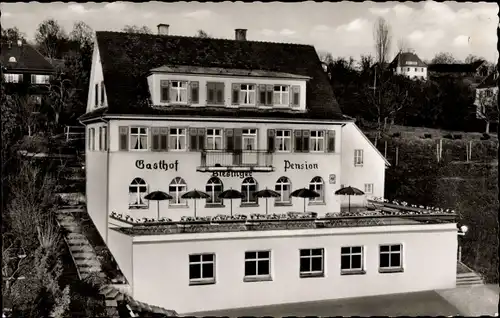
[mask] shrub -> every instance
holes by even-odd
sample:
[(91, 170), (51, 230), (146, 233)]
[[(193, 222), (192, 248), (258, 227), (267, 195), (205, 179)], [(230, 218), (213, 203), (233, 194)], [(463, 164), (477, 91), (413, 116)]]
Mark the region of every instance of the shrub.
[(462, 135), (460, 134), (455, 134), (454, 136), (453, 134), (453, 139), (459, 140), (462, 139)]
[(393, 133), (392, 136), (393, 137), (401, 137), (401, 133), (399, 132), (395, 132), (397, 133)]
[(427, 139), (431, 139), (432, 137), (432, 135), (430, 134), (424, 134), (424, 138)]
[(488, 134), (486, 133), (483, 133), (483, 136), (479, 139), (482, 140), (488, 140), (492, 137)]
[(443, 138), (448, 139), (453, 139), (453, 136), (451, 134), (447, 134), (443, 136)]

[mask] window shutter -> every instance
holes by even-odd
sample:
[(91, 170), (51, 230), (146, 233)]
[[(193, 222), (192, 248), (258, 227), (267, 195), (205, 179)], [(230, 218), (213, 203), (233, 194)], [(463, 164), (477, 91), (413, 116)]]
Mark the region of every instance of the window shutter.
[(207, 90), (207, 104), (215, 104), (215, 83), (208, 83), (206, 84)]
[(198, 128), (197, 132), (198, 138), (198, 150), (204, 150), (205, 138), (205, 129), (203, 128)]
[(327, 131), (327, 151), (330, 152), (335, 152), (335, 130), (331, 130)]
[(292, 86), (292, 98), (290, 98), (292, 106), (293, 107), (299, 107), (300, 105), (300, 86)]
[(189, 142), (190, 149), (191, 151), (195, 151), (198, 149), (197, 144), (198, 139), (197, 138), (197, 129), (195, 128), (190, 128), (189, 131), (189, 136), (190, 144)]
[(152, 151), (156, 151), (160, 150), (160, 128), (158, 127), (153, 127), (151, 130), (151, 138), (152, 142), (151, 147)]
[(238, 105), (239, 103), (240, 89), (240, 85), (238, 84), (232, 84), (232, 105)]
[(275, 150), (275, 130), (273, 129), (269, 129), (267, 130), (268, 134), (268, 144), (267, 142), (268, 148), (268, 152), (274, 152)]
[(266, 103), (266, 85), (259, 85), (256, 87), (257, 91), (257, 105), (265, 105)]
[(103, 141), (104, 146), (104, 150), (107, 151), (108, 149), (108, 131), (107, 127), (103, 127), (103, 131), (104, 143)]
[(303, 130), (302, 133), (303, 142), (302, 143), (303, 148), (303, 152), (309, 152), (310, 135), (310, 131), (308, 130)]
[(195, 104), (199, 104), (199, 82), (195, 81), (197, 82), (191, 82), (191, 103)]
[(99, 89), (99, 84), (95, 84), (95, 106), (98, 106), (98, 99), (99, 95), (98, 97)]
[(164, 127), (160, 128), (160, 150), (165, 151), (169, 150), (168, 149), (168, 129), (167, 127)]
[(129, 130), (130, 129), (126, 126), (120, 126), (119, 129), (119, 150), (122, 151), (128, 151)]
[(160, 101), (166, 103), (168, 103), (170, 100), (169, 81), (165, 80), (163, 80), (160, 82), (161, 86), (161, 94)]
[(273, 105), (273, 98), (274, 86), (272, 85), (266, 85), (266, 105), (271, 106)]
[(229, 151), (233, 151), (234, 149), (234, 130), (232, 129), (225, 129), (226, 141), (226, 150)]
[(239, 129), (234, 129), (234, 150), (241, 151), (242, 149), (242, 129), (237, 128)]
[(302, 152), (302, 131), (300, 130), (294, 130), (295, 149), (295, 152)]
[(218, 83), (215, 85), (216, 99), (216, 103), (219, 104), (224, 104), (224, 83)]

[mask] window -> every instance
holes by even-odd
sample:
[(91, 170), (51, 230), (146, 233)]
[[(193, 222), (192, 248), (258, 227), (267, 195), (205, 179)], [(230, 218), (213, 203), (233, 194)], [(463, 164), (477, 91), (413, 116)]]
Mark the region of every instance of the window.
[(40, 75), (32, 74), (31, 77), (31, 84), (49, 84), (50, 82), (50, 75)]
[(168, 128), (166, 127), (155, 127), (151, 128), (151, 150), (154, 151), (167, 151), (168, 149)]
[(256, 95), (255, 89), (255, 85), (251, 84), (242, 84), (240, 87), (240, 103), (244, 105), (255, 105), (255, 93)]
[(204, 149), (205, 137), (205, 129), (203, 128), (190, 128), (189, 131), (190, 137), (190, 141), (189, 145), (191, 151), (201, 151)]
[(98, 106), (99, 96), (98, 97), (99, 89), (99, 84), (95, 84), (94, 94), (95, 96), (94, 95), (95, 101), (95, 107), (97, 107)]
[(148, 208), (147, 202), (144, 198), (147, 193), (147, 184), (143, 179), (139, 178), (135, 178), (129, 186), (129, 208), (138, 209), (143, 209)]
[(243, 150), (256, 150), (257, 146), (257, 130), (255, 129), (243, 129), (242, 132), (242, 138)]
[(407, 72), (410, 72), (410, 68), (407, 68)]
[(291, 130), (277, 130), (276, 133), (276, 150), (279, 152), (290, 152), (291, 150)]
[(182, 198), (181, 196), (186, 192), (187, 192), (187, 185), (183, 178), (177, 177), (176, 176), (171, 182), (169, 186), (169, 194), (174, 198), (169, 201), (171, 206), (172, 205), (187, 205), (187, 200)]
[(244, 179), (242, 184), (241, 191), (243, 193), (242, 204), (257, 203), (257, 197), (255, 197), (255, 193), (257, 190), (258, 185), (255, 179), (251, 177), (246, 177), (248, 178)]
[(209, 150), (222, 150), (222, 129), (207, 129), (206, 136), (207, 143), (206, 145), (206, 149)]
[(148, 137), (147, 128), (143, 127), (130, 127), (130, 150), (147, 150), (148, 144)]
[(372, 194), (373, 192), (373, 184), (371, 183), (367, 184), (364, 185), (365, 189), (365, 194)]
[(417, 68), (415, 68), (414, 71), (417, 72)]
[(280, 193), (281, 196), (275, 199), (275, 204), (291, 203), (291, 199), (290, 195), (291, 191), (291, 184), (290, 180), (286, 177), (280, 177), (277, 181), (275, 187), (275, 191), (279, 193)]
[(107, 127), (100, 127), (99, 130), (99, 150), (102, 151), (106, 151), (107, 149)]
[(356, 272), (354, 273), (359, 273), (363, 271), (363, 246), (356, 246), (354, 247), (341, 247), (341, 274), (351, 273)]
[(101, 101), (101, 105), (104, 106), (105, 100), (105, 96), (104, 81), (101, 81), (101, 90), (100, 95)]
[(311, 181), (309, 185), (309, 189), (316, 192), (321, 195), (318, 197), (309, 199), (310, 204), (311, 203), (323, 203), (324, 201), (324, 182), (322, 178), (318, 176), (315, 176)]
[(12, 74), (4, 73), (4, 78), (5, 82), (10, 83), (17, 83), (21, 82), (22, 77), (21, 74)]
[(274, 92), (273, 96), (274, 101), (273, 102), (274, 105), (283, 106), (289, 106), (289, 88), (288, 86), (280, 85), (275, 85), (274, 88)]
[(324, 149), (325, 133), (324, 131), (316, 131), (312, 130), (310, 134), (311, 134), (310, 139), (311, 144), (311, 148), (310, 148), (312, 152), (322, 152), (326, 149)]
[(90, 128), (89, 131), (89, 137), (88, 135), (89, 144), (88, 146), (90, 151), (94, 151), (95, 149), (95, 128)]
[(401, 243), (396, 245), (381, 245), (379, 252), (380, 253), (379, 258), (379, 271), (383, 272), (384, 271), (389, 271), (387, 272), (396, 271), (402, 271), (402, 247)]
[(219, 194), (223, 192), (223, 184), (221, 180), (219, 178), (215, 177), (211, 177), (208, 181), (206, 185), (206, 191), (210, 196), (210, 198), (207, 198), (206, 201), (207, 204), (220, 205), (222, 204), (222, 200), (223, 199), (219, 198)]
[(211, 284), (215, 283), (215, 254), (193, 254), (189, 256), (189, 281), (190, 285), (207, 284)]
[(223, 105), (224, 103), (224, 83), (216, 83), (210, 82), (208, 83), (207, 84), (207, 102), (208, 104), (212, 104)]
[(171, 128), (170, 131), (169, 137), (169, 141), (170, 149), (173, 150), (186, 150), (186, 129), (184, 128)]
[(244, 281), (269, 280), (271, 279), (270, 268), (271, 264), (270, 251), (252, 251), (250, 252), (245, 252), (245, 274)]
[(492, 97), (493, 95), (493, 91), (488, 89), (485, 91), (486, 98), (487, 97)]
[(170, 102), (177, 103), (187, 103), (187, 82), (185, 81), (171, 81), (170, 84)]
[(361, 149), (355, 149), (354, 154), (354, 165), (357, 166), (362, 166), (363, 164), (363, 150)]
[(324, 249), (320, 248), (315, 249), (300, 249), (300, 277), (315, 277), (324, 275)]

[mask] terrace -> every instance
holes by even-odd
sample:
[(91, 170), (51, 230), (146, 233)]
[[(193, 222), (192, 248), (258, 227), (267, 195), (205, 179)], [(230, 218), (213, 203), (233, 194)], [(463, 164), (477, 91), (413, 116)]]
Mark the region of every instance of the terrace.
[(328, 213), (322, 218), (310, 213), (267, 214), (235, 215), (234, 216), (222, 215), (211, 217), (194, 217), (188, 216), (182, 217), (180, 221), (173, 221), (167, 218), (162, 218), (158, 220), (145, 218), (141, 219), (136, 219), (113, 212), (110, 217), (123, 223), (117, 230), (130, 236), (193, 233), (251, 231), (284, 230), (327, 228), (361, 227), (378, 226), (439, 224), (444, 223), (456, 223), (457, 214), (453, 211), (445, 211), (441, 209), (426, 207), (409, 207), (398, 204), (384, 202), (370, 201), (369, 207), (350, 212)]

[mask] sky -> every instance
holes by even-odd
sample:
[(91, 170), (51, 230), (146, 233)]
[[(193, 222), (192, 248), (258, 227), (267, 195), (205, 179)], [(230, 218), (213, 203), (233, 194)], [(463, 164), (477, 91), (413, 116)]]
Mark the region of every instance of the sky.
[(170, 24), (170, 34), (175, 35), (193, 36), (201, 28), (213, 38), (234, 38), (234, 28), (247, 28), (247, 40), (309, 44), (321, 52), (330, 52), (335, 57), (353, 57), (358, 60), (361, 54), (374, 54), (373, 25), (378, 17), (384, 17), (391, 26), (393, 44), (390, 59), (395, 55), (397, 44), (401, 39), (423, 60), (430, 60), (437, 52), (450, 52), (457, 58), (462, 60), (471, 53), (495, 62), (498, 58), (497, 47), (498, 5), (494, 3), (424, 2), (353, 2), (319, 3), (308, 1), (296, 3), (282, 3), (278, 2), (264, 3), (221, 2), (217, 3), (179, 2), (164, 3), (160, 2), (66, 3), (59, 2), (47, 3), (4, 3), (0, 5), (3, 28), (17, 27), (31, 40), (39, 23), (48, 18), (55, 18), (68, 33), (76, 21), (83, 21), (97, 31), (118, 31), (126, 25), (145, 25), (155, 32), (159, 23)]

